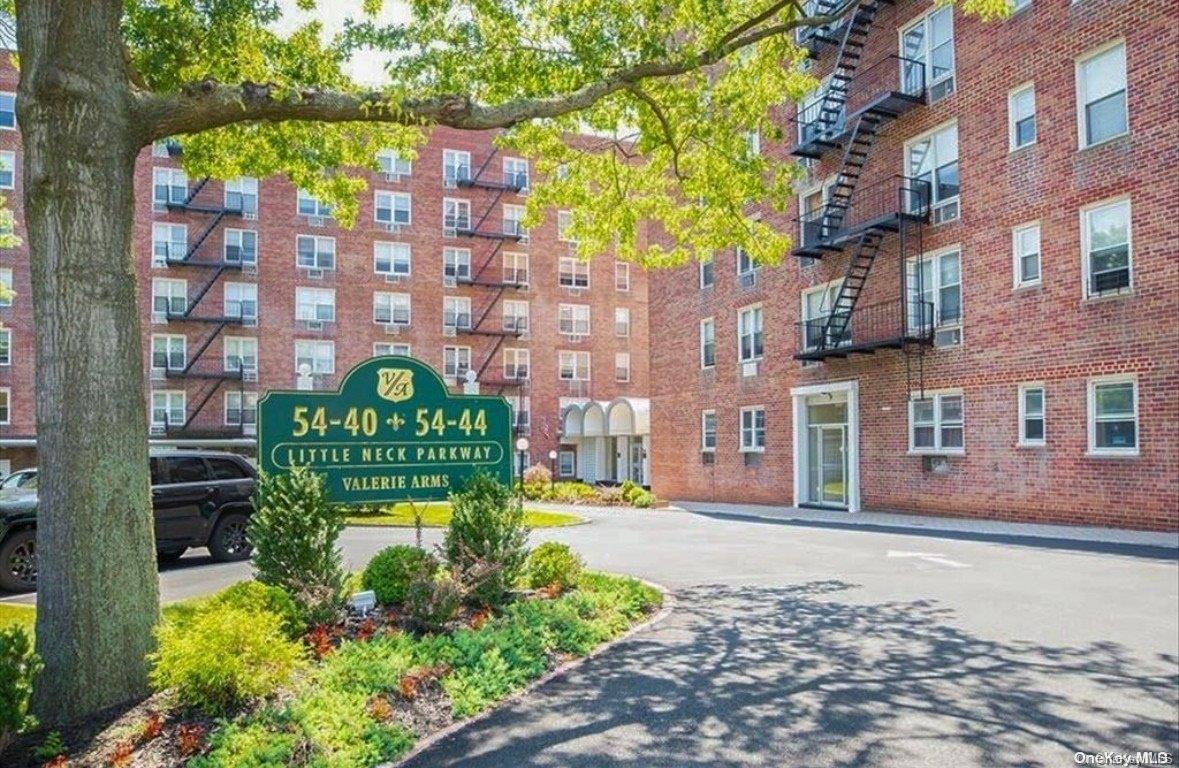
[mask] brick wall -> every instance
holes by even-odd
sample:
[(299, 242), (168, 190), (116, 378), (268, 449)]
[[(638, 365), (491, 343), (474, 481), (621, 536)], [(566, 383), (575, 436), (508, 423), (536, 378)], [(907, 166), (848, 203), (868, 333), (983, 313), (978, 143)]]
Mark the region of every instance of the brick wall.
[[(903, 142), (950, 120), (957, 119), (962, 213), (957, 222), (923, 228), (921, 249), (927, 252), (953, 245), (961, 246), (963, 339), (958, 347), (929, 350), (918, 365), (895, 349), (805, 366), (791, 358), (799, 349), (800, 291), (843, 276), (849, 256), (836, 253), (807, 268), (787, 255), (780, 265), (761, 269), (755, 289), (737, 287), (733, 253), (718, 256), (716, 288), (700, 291), (695, 266), (652, 276), (651, 327), (668, 330), (652, 348), (652, 473), (656, 492), (669, 498), (791, 503), (793, 497), (792, 386), (853, 380), (859, 383), (860, 481), (863, 508), (1172, 530), (1179, 527), (1179, 251), (1174, 231), (1179, 206), (1173, 193), (1159, 194), (1179, 172), (1174, 92), (1179, 76), (1175, 57), (1176, 31), (1161, 0), (1131, 4), (1102, 0), (1073, 3), (1033, 0), (1029, 8), (1006, 21), (984, 24), (954, 12), (956, 93), (930, 106), (919, 107), (888, 124), (872, 148), (860, 182), (863, 186), (903, 172)], [(1074, 60), (1115, 38), (1126, 41), (1130, 134), (1078, 152)], [(1081, 207), (1121, 195), (1131, 196), (1133, 293), (1090, 301), (1082, 297)], [(1089, 377), (1117, 372), (1137, 375), (1139, 401), (1139, 456), (1097, 459), (1087, 455), (1086, 387)], [(948, 472), (931, 472), (908, 450), (907, 389), (961, 388), (965, 399), (965, 455), (948, 458)], [(759, 376), (743, 380), (736, 363), (736, 309), (759, 301), (765, 306), (765, 359)], [(1013, 290), (1011, 228), (1037, 219), (1041, 224), (1042, 284)], [(1020, 381), (1045, 383), (1047, 438), (1044, 448), (1018, 448), (1017, 388)], [(1008, 152), (1007, 95), (1012, 87), (1035, 80), (1038, 141), (1029, 148)], [(858, 302), (861, 308), (899, 297), (901, 278), (897, 236), (887, 237)], [(869, 64), (897, 50), (897, 29), (932, 6), (901, 1), (879, 15), (862, 60)], [(767, 446), (759, 466), (747, 467), (738, 449), (738, 409), (749, 404), (767, 407)], [(699, 369), (697, 323), (705, 316), (716, 317), (716, 370)], [(699, 442), (701, 409), (718, 411), (718, 443), (713, 467), (702, 464)], [(819, 181), (838, 170), (839, 151), (827, 154), (811, 176)], [(831, 67), (831, 46), (814, 70), (820, 75)], [(762, 142), (766, 151), (784, 153), (790, 148)]]

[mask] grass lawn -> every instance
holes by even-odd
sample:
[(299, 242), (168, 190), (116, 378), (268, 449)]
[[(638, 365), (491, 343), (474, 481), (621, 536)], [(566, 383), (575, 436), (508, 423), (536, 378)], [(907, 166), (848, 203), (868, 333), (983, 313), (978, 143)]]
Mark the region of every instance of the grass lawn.
[[(379, 514), (348, 516), (348, 524), (411, 527), (415, 524), (410, 505), (402, 503), (392, 507), (382, 507)], [(524, 523), (531, 528), (544, 528), (565, 526), (582, 522), (582, 518), (570, 514), (530, 509), (525, 509)], [(418, 506), (419, 510), (423, 510), (422, 523), (424, 527), (446, 527), (451, 520), (451, 509), (449, 504), (444, 502), (435, 502)]]
[(35, 608), (30, 605), (7, 603), (0, 603), (0, 627), (5, 627), (15, 623), (22, 626), (31, 633), (35, 620)]

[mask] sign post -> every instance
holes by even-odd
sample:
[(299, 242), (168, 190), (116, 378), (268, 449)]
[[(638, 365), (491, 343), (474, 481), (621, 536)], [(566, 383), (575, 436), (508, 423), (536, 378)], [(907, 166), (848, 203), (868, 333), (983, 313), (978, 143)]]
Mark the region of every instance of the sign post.
[(368, 359), (347, 372), (337, 391), (271, 390), (258, 403), (257, 435), (259, 467), (267, 473), (281, 473), (301, 464), (326, 477), (326, 493), (336, 502), (355, 505), (440, 500), (480, 469), (505, 485), (512, 483), (510, 406), (502, 396), (451, 395), (441, 377), (430, 367), (411, 357), (385, 356)]

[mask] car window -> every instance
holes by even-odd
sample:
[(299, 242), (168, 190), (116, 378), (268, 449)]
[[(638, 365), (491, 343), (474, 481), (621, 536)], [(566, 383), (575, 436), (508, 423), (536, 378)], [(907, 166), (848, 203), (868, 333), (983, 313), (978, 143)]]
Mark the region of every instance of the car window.
[(31, 473), (27, 477), (18, 487), (29, 490), (37, 490), (38, 486), (38, 475), (35, 473)]
[(246, 478), (247, 475), (238, 463), (230, 459), (224, 458), (207, 458), (213, 480), (233, 480)]
[(174, 483), (203, 482), (209, 479), (207, 469), (203, 460), (199, 457), (191, 457), (181, 456), (179, 457), (168, 457), (164, 459), (167, 469), (168, 478), (167, 482)]
[(21, 478), (21, 475), (17, 474), (12, 474), (5, 478), (0, 484), (0, 489), (6, 489), (19, 487)]

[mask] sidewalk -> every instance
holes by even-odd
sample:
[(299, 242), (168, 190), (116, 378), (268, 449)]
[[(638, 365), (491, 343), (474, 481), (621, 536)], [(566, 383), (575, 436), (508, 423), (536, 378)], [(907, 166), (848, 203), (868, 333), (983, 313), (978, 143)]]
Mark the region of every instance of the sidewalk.
[(1024, 523), (979, 519), (862, 511), (855, 514), (836, 510), (810, 509), (786, 506), (691, 501), (673, 503), (673, 507), (694, 513), (729, 517), (762, 519), (806, 525), (871, 529), (923, 535), (941, 535), (1000, 540), (1021, 539), (1118, 545), (1128, 547), (1144, 547), (1174, 550), (1179, 558), (1179, 532), (1155, 532), (1096, 527)]

